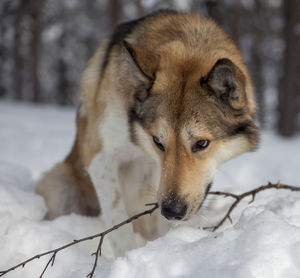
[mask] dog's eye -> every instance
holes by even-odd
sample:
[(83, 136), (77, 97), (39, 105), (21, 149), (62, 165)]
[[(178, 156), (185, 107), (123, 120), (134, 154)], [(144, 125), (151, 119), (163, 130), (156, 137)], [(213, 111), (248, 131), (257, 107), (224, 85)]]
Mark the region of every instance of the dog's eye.
[(205, 149), (209, 146), (210, 142), (209, 140), (200, 140), (196, 142), (192, 147), (192, 152), (196, 152), (201, 151)]
[(162, 151), (164, 152), (165, 150), (164, 145), (163, 147), (163, 143), (162, 145), (157, 137), (153, 136), (153, 141), (158, 148)]

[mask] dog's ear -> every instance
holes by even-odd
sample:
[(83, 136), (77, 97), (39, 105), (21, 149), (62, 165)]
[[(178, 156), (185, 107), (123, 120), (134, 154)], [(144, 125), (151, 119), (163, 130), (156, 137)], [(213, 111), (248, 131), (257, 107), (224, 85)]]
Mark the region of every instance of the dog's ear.
[(201, 79), (201, 86), (206, 89), (213, 93), (213, 94), (224, 102), (230, 105), (231, 108), (235, 110), (239, 110), (243, 108), (246, 104), (245, 80), (245, 76), (239, 68), (228, 59), (224, 58), (218, 60), (213, 67), (209, 73), (205, 77)]
[(133, 60), (137, 66), (145, 76), (153, 80), (155, 79), (155, 73), (157, 69), (159, 64), (160, 57), (159, 55), (139, 46), (134, 44), (132, 44), (124, 40), (123, 42), (125, 47), (129, 53)]

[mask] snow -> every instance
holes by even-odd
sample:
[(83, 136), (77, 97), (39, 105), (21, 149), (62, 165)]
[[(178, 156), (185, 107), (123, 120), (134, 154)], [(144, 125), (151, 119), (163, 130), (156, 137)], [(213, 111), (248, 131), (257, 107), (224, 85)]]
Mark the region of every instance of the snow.
[[(126, 278), (131, 277), (159, 278), (164, 277), (265, 277), (285, 277), (289, 278), (300, 277), (300, 193), (271, 190), (258, 194), (254, 203), (248, 205), (249, 200), (243, 201), (232, 214), (234, 225), (227, 221), (222, 229), (213, 233), (197, 227), (201, 224), (205, 226), (213, 225), (221, 218), (232, 200), (210, 195), (197, 219), (175, 227), (164, 236), (146, 244), (146, 246), (128, 252), (122, 257), (112, 260), (101, 257), (94, 277)], [(75, 117), (75, 109), (61, 109), (49, 106), (36, 106), (1, 102), (0, 108), (0, 271), (8, 268), (32, 256), (49, 250), (70, 242), (74, 239), (92, 235), (103, 230), (104, 226), (99, 219), (86, 217), (73, 214), (48, 221), (43, 220), (46, 210), (43, 199), (34, 193), (35, 181), (39, 175), (65, 156), (70, 149), (75, 131), (74, 123)], [(270, 131), (263, 131), (260, 148), (257, 152), (243, 155), (225, 164), (220, 170), (215, 180), (213, 190), (219, 190), (240, 193), (271, 181), (300, 186), (299, 162), (300, 154), (300, 136), (289, 139), (282, 139)], [(91, 254), (97, 247), (97, 239), (68, 248), (57, 254), (54, 266), (48, 269), (44, 277), (85, 277), (92, 270), (93, 260)], [(31, 262), (24, 267), (11, 272), (3, 277), (39, 277), (49, 257)], [(103, 250), (109, 250), (109, 238), (105, 238)]]

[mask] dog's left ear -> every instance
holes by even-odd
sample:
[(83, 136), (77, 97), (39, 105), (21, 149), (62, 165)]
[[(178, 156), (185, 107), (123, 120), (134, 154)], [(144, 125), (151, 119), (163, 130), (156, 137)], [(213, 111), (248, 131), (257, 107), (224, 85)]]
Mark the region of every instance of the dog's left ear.
[(125, 47), (129, 53), (133, 60), (137, 66), (145, 76), (153, 80), (155, 79), (155, 73), (157, 69), (159, 64), (160, 57), (159, 55), (139, 46), (134, 44), (132, 44), (124, 40), (123, 42)]
[(202, 78), (201, 82), (201, 86), (206, 89), (212, 92), (220, 99), (226, 103), (230, 105), (231, 108), (235, 110), (239, 110), (243, 108), (246, 104), (245, 80), (245, 76), (239, 68), (228, 59), (224, 58), (218, 60), (213, 67), (206, 77)]

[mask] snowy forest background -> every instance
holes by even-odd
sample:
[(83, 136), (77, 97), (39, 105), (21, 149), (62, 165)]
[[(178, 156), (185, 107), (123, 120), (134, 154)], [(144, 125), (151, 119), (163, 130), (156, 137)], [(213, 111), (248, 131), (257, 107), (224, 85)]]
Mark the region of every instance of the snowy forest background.
[(258, 118), (262, 127), (270, 129), (277, 129), (280, 134), (286, 136), (291, 136), (300, 130), (300, 78), (298, 78), (300, 71), (300, 6), (298, 0), (227, 0), (223, 1), (211, 0), (90, 0), (86, 1), (76, 0), (0, 0), (0, 100), (16, 100), (22, 102), (47, 103), (62, 105), (76, 105), (79, 91), (79, 84), (80, 76), (89, 58), (95, 50), (100, 40), (111, 32), (118, 23), (141, 16), (158, 9), (165, 8), (188, 11), (197, 11), (204, 15), (214, 18), (226, 31), (241, 49), (246, 62), (249, 67), (256, 90), (259, 107)]

